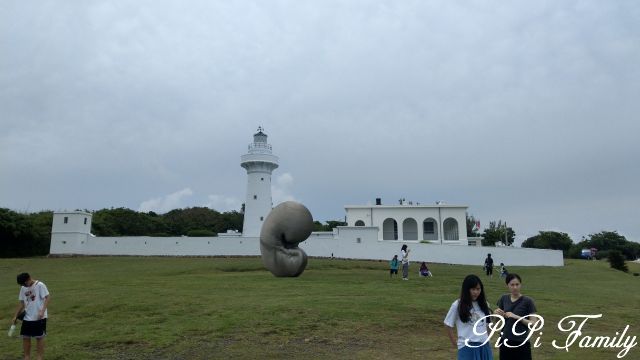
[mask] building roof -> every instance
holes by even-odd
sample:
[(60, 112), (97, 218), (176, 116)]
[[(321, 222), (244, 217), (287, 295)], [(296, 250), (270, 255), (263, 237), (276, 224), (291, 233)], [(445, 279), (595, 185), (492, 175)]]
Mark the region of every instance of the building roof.
[(365, 209), (372, 208), (405, 208), (409, 209), (426, 208), (468, 208), (468, 206), (466, 205), (439, 204), (434, 204), (422, 205), (424, 204), (416, 205), (375, 205), (344, 205), (345, 209), (352, 208), (367, 208)]

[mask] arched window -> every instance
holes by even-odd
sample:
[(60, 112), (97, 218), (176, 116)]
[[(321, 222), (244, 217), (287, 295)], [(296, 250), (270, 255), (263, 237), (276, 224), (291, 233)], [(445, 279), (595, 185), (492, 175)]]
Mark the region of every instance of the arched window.
[(431, 218), (428, 218), (423, 221), (423, 239), (426, 240), (438, 240), (438, 225), (435, 219)]
[(365, 226), (365, 225), (364, 221), (360, 220), (358, 220), (355, 222), (355, 226)]
[(415, 219), (411, 218), (408, 218), (403, 221), (403, 239), (406, 240), (418, 240), (418, 236), (417, 223)]
[(397, 223), (394, 219), (390, 218), (387, 218), (383, 223), (383, 240), (398, 240), (398, 232)]
[(457, 221), (453, 218), (448, 218), (444, 221), (443, 225), (444, 233), (444, 240), (459, 240), (458, 229), (458, 225)]

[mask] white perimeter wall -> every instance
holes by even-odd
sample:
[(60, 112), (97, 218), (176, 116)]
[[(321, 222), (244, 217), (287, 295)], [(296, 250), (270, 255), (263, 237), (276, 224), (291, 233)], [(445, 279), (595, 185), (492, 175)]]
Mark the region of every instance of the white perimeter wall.
[[(364, 259), (390, 260), (394, 254), (398, 254), (402, 245), (407, 244), (411, 250), (410, 257), (412, 262), (426, 261), (436, 263), (444, 263), (482, 266), (487, 253), (491, 253), (496, 265), (503, 261), (506, 266), (563, 266), (562, 252), (557, 250), (528, 249), (504, 247), (483, 247), (456, 245), (425, 244), (417, 242), (389, 241), (377, 240), (378, 228), (346, 227), (338, 227), (332, 232), (322, 232), (314, 233), (299, 245), (309, 256)], [(52, 234), (51, 255), (75, 254), (82, 255), (129, 255), (152, 256), (260, 256), (259, 238), (255, 237), (117, 237), (94, 237), (87, 235), (64, 233)]]
[(444, 245), (429, 243), (422, 243), (415, 241), (401, 241), (377, 240), (377, 228), (364, 228), (372, 234), (365, 234), (362, 227), (337, 227), (333, 233), (314, 233), (305, 241), (299, 245), (311, 256), (329, 257), (333, 253), (334, 257), (345, 258), (390, 260), (395, 254), (399, 254), (402, 245), (407, 244), (410, 250), (410, 258), (412, 262), (425, 261), (429, 262), (483, 266), (487, 254), (491, 252), (495, 266), (503, 262), (507, 266), (564, 266), (562, 251), (556, 250), (503, 247), (489, 247), (458, 245)]
[(108, 255), (170, 256), (235, 256), (239, 255), (246, 256), (255, 256), (260, 255), (259, 238), (229, 237), (148, 237), (144, 236), (128, 237), (95, 237), (87, 236), (80, 245), (73, 245), (73, 239), (66, 240), (61, 234), (52, 235), (51, 254)]

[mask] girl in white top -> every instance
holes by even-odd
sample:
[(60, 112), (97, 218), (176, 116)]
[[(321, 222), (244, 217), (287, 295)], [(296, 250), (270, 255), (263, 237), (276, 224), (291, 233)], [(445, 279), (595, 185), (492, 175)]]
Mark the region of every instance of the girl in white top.
[[(488, 340), (488, 325), (491, 318), (484, 318), (491, 314), (488, 304), (485, 297), (483, 285), (479, 277), (475, 275), (468, 275), (463, 282), (460, 297), (453, 302), (444, 320), (452, 346), (457, 349), (458, 359), (463, 360), (471, 359), (476, 360), (488, 360), (493, 359), (493, 356), (490, 344)], [(457, 330), (457, 338), (454, 334), (454, 325)]]
[(401, 251), (400, 255), (402, 264), (402, 268), (403, 276), (402, 275), (403, 280), (408, 280), (409, 266), (409, 260), (408, 258), (410, 250), (408, 248), (406, 244), (405, 244), (401, 246)]

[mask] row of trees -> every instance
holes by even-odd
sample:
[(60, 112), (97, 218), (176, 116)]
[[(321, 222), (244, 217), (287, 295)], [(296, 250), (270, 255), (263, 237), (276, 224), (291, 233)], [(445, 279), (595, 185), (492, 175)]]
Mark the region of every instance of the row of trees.
[(98, 236), (154, 236), (158, 237), (169, 236), (214, 236), (218, 233), (223, 233), (229, 230), (242, 230), (243, 214), (235, 211), (221, 213), (215, 210), (205, 207), (194, 207), (190, 208), (172, 210), (164, 214), (158, 214), (154, 212), (144, 213), (125, 208), (105, 209), (94, 212), (92, 220), (92, 232)]
[[(530, 237), (523, 242), (522, 247), (532, 248), (562, 250), (564, 258), (581, 258), (582, 249), (597, 248), (596, 259), (607, 259), (611, 262), (611, 266), (620, 270), (627, 271), (623, 260), (634, 260), (640, 258), (640, 243), (629, 241), (623, 236), (614, 231), (604, 231), (583, 237), (580, 242), (574, 243), (568, 234), (562, 232), (548, 231), (540, 231), (537, 235)], [(472, 216), (467, 216), (467, 237), (474, 237), (483, 236), (483, 246), (495, 246), (496, 242), (505, 245), (512, 245), (515, 239), (515, 231), (500, 220), (496, 223), (495, 221), (489, 223), (489, 227), (485, 228), (483, 233), (479, 233), (478, 221)]]
[[(192, 207), (194, 208), (176, 209), (163, 214), (138, 212), (127, 208), (104, 209), (93, 212), (92, 223), (92, 233), (97, 236), (154, 236), (159, 237), (168, 236), (215, 236), (228, 230), (241, 230), (244, 216), (241, 212), (233, 211), (221, 213), (206, 207)], [(41, 256), (49, 253), (53, 212), (49, 211), (27, 214), (19, 213), (8, 209), (0, 208), (0, 257), (12, 257)], [(314, 221), (314, 231), (330, 231), (337, 226), (347, 225), (340, 221), (328, 221), (324, 224), (318, 221)]]
[(0, 208), (0, 257), (14, 257), (37, 256), (49, 254), (51, 233), (52, 215), (52, 211), (46, 211), (28, 214), (22, 214), (4, 208)]
[(589, 249), (593, 248), (597, 249), (596, 257), (598, 259), (608, 258), (611, 252), (619, 252), (628, 260), (634, 260), (640, 257), (640, 243), (633, 242), (628, 240), (623, 236), (614, 231), (604, 231), (583, 237), (581, 241), (574, 244), (568, 234), (559, 232), (549, 231), (542, 231), (537, 235), (529, 238), (523, 242), (522, 247), (562, 250), (565, 257), (574, 258), (580, 258), (582, 249)]
[[(232, 230), (242, 231), (244, 213), (235, 211), (221, 213), (206, 207), (194, 207), (183, 209), (176, 209), (160, 215), (153, 212), (143, 213), (124, 208), (99, 210), (93, 213), (93, 233), (98, 236), (212, 236)], [(315, 220), (313, 231), (330, 231), (337, 226), (347, 225), (344, 221), (328, 221), (324, 224)]]
[(629, 241), (623, 236), (615, 232), (605, 231), (587, 236), (575, 245), (567, 233), (548, 231), (542, 231), (537, 235), (529, 238), (523, 243), (522, 247), (553, 249), (562, 250), (565, 257), (580, 258), (582, 249), (589, 249), (594, 248), (598, 250), (595, 255), (597, 259), (608, 259), (611, 267), (628, 273), (628, 268), (624, 260), (634, 260), (640, 257), (640, 243)]

